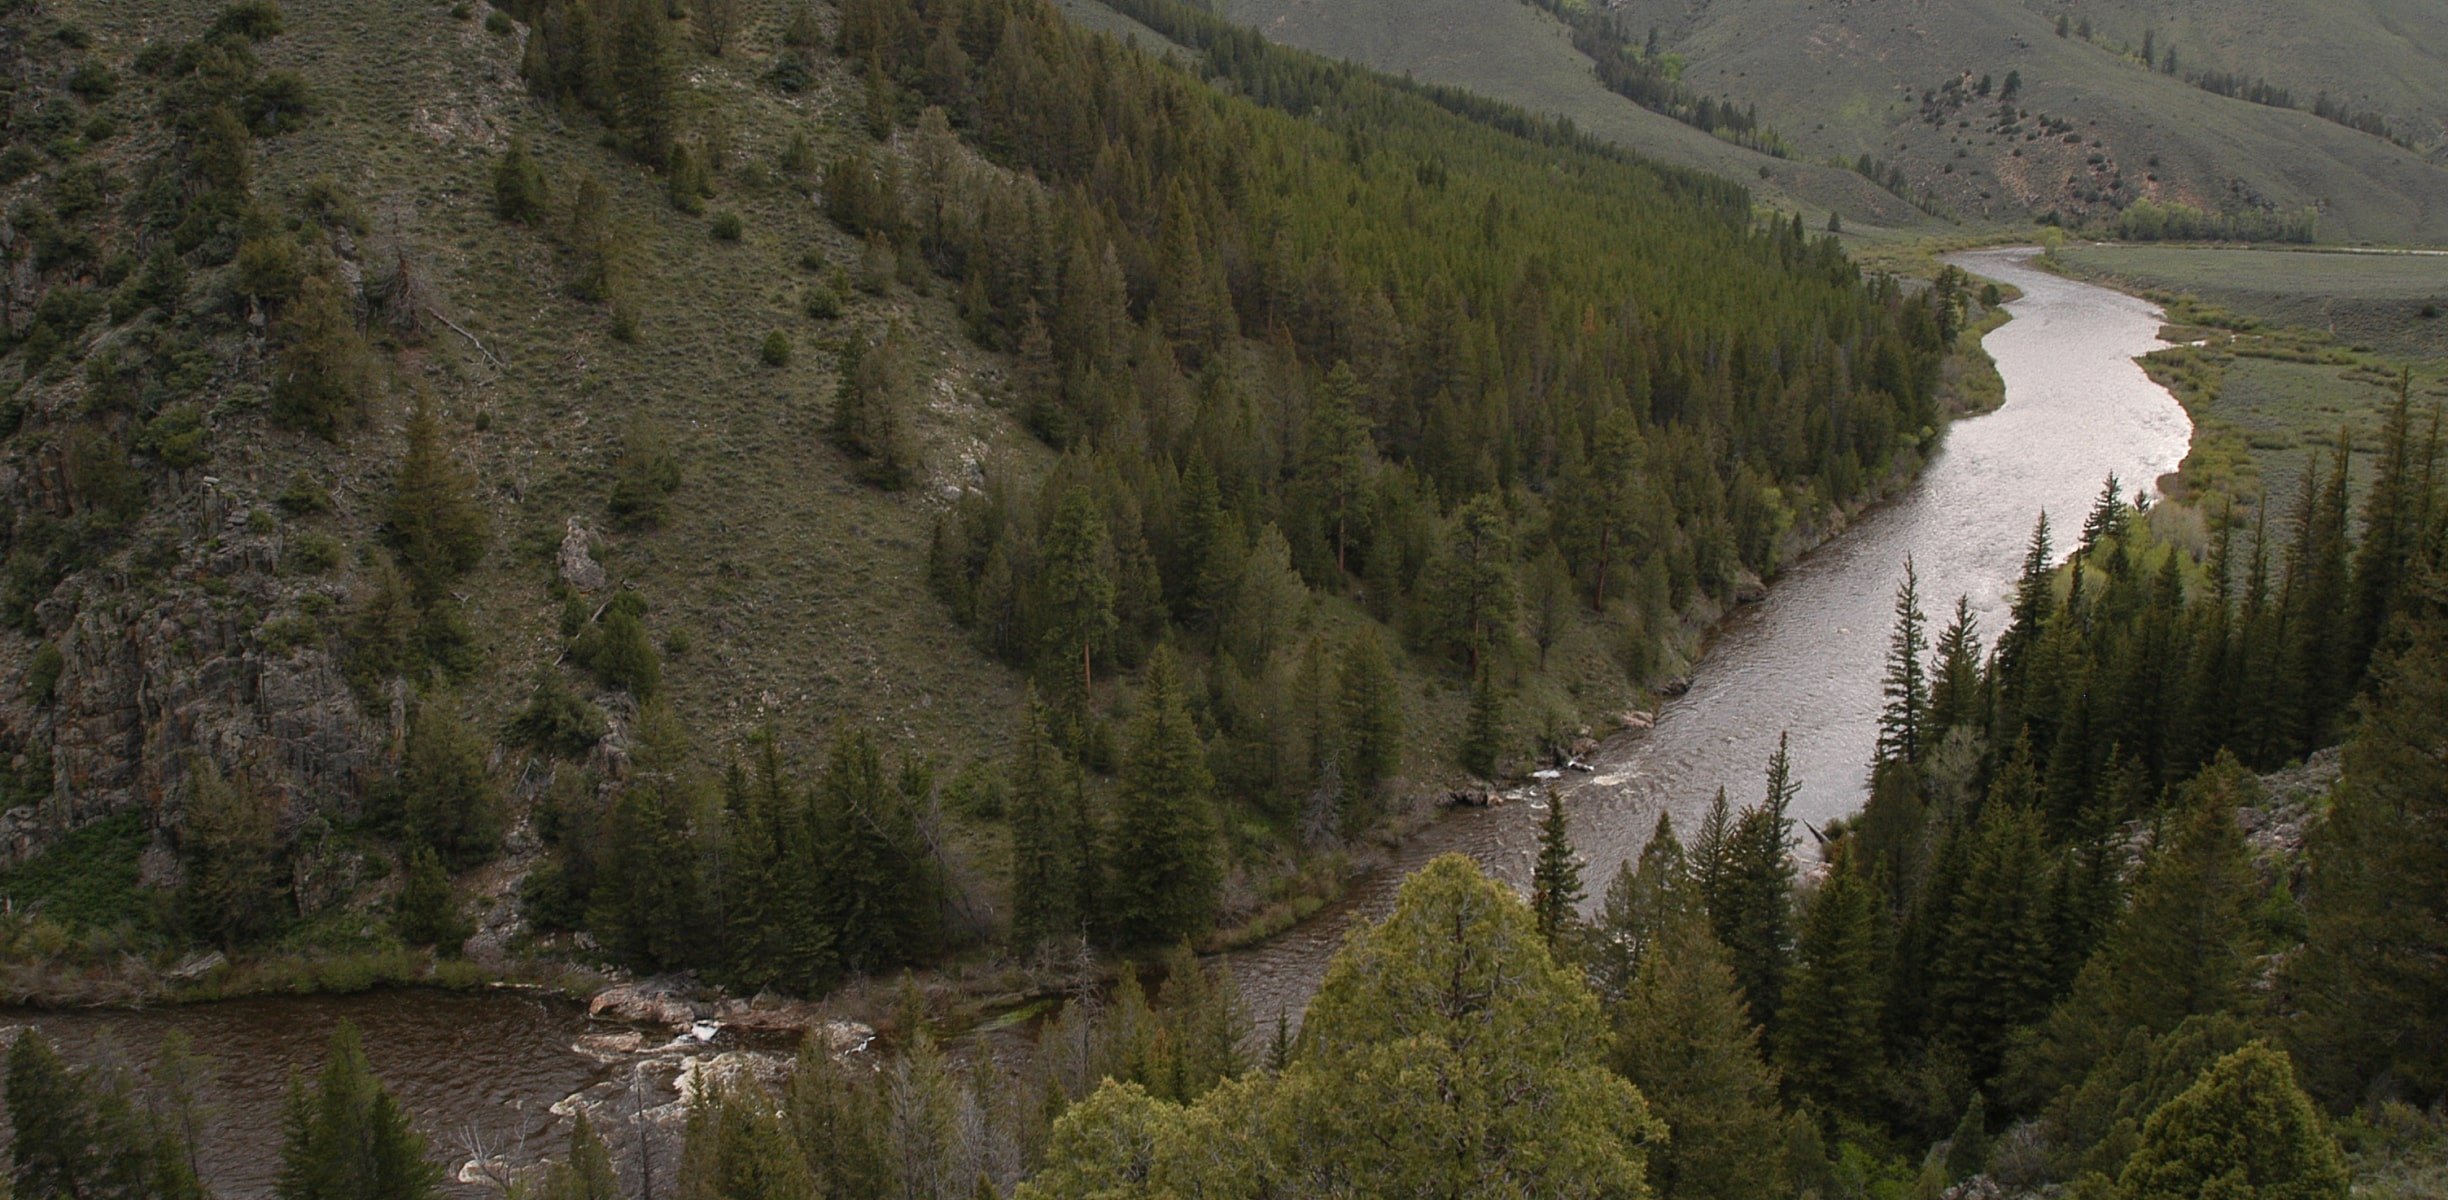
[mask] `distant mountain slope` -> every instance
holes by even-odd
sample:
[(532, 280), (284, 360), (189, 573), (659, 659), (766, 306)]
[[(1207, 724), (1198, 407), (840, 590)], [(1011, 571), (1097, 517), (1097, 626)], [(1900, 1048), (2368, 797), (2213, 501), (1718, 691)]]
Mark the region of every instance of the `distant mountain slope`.
[[(2448, 173), (2410, 150), (2307, 114), (2214, 95), (2101, 44), (2055, 35), (2055, 16), (2013, 0), (1969, 0), (1934, 5), (1901, 0), (1847, 0), (1796, 5), (1787, 0), (1625, 0), (1613, 9), (1626, 30), (1659, 29), (1663, 51), (1683, 58), (1686, 85), (1748, 102), (1808, 155), (1848, 159), (1864, 155), (1900, 166), (1911, 186), (1964, 216), (2006, 219), (2054, 211), (2070, 222), (2100, 222), (2138, 200), (2186, 204), (2208, 211), (2290, 213), (2317, 206), (2322, 240), (2448, 241)], [(2010, 109), (2000, 107), (2010, 72), (2022, 85)], [(2254, 24), (2237, 16), (2221, 23), (2250, 37)], [(2123, 0), (2137, 10), (2147, 2), (2208, 12), (2168, 0)]]
[(1819, 214), (1834, 210), (1850, 223), (1910, 228), (1934, 227), (1936, 223), (1896, 196), (1852, 173), (1819, 163), (1781, 159), (1749, 150), (1645, 109), (1602, 87), (1560, 23), (1534, 6), (1509, 0), (1218, 0), (1211, 6), (1229, 21), (1255, 28), (1276, 42), (1410, 76), (1422, 82), (1459, 87), (1530, 110), (1567, 116), (1580, 127), (1665, 163), (1697, 169), (1744, 183), (1769, 203)]
[(2181, 74), (2216, 72), (2260, 80), (2289, 91), (2296, 107), (2309, 107), (2320, 94), (2386, 118), (2393, 134), (2428, 150), (2436, 161), (2448, 146), (2448, 5), (2434, 0), (2023, 0), (2026, 5), (2052, 21), (2062, 13), (2072, 22), (2090, 22), (2096, 42), (2135, 48), (2150, 34), (2157, 49), (2174, 48)]

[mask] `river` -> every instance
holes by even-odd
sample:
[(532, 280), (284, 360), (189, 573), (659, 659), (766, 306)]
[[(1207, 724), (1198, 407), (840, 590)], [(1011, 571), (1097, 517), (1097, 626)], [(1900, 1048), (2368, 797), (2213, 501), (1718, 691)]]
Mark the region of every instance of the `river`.
[[(1563, 784), (1593, 894), (1639, 849), (1661, 810), (1688, 829), (1721, 785), (1740, 802), (1754, 798), (1779, 733), (1789, 734), (1801, 792), (1792, 812), (1814, 825), (1856, 809), (1864, 796), (1894, 592), (1909, 556), (1936, 622), (1958, 594), (1971, 597), (1986, 635), (1997, 631), (2033, 518), (2044, 508), (2069, 537), (2108, 472), (2144, 488), (2180, 461), (2191, 431), (2182, 410), (2132, 360), (2159, 346), (2157, 310), (2134, 298), (2032, 269), (2026, 251), (1983, 251), (1952, 259), (1972, 272), (2022, 288), (2012, 320), (1985, 340), (2008, 386), (1999, 411), (1957, 422), (1918, 482), (1785, 571), (1762, 602), (1741, 609), (1716, 633), (1687, 693), (1662, 708), (1653, 731), (1611, 740), (1595, 758), (1593, 773), (1569, 775)], [(172, 1028), (186, 1032), (210, 1061), (212, 1121), (202, 1160), (207, 1178), (227, 1200), (270, 1196), (283, 1092), (291, 1072), (314, 1070), (333, 1027), (345, 1017), (362, 1027), (371, 1062), (442, 1151), (456, 1157), (470, 1129), (515, 1159), (560, 1146), (569, 1101), (580, 1096), (618, 1112), (623, 1086), (643, 1070), (656, 1080), (654, 1100), (670, 1101), (670, 1079), (697, 1051), (596, 1024), (570, 1002), (512, 993), (463, 995), (413, 990), (349, 997), (269, 998), (135, 1012), (0, 1012), (0, 1023), (38, 1026), (80, 1061), (113, 1052), (145, 1058)], [(1525, 884), (1535, 843), (1537, 803), (1455, 811), (1422, 832), (1339, 903), (1297, 928), (1229, 958), (1247, 1005), (1263, 1027), (1280, 1011), (1295, 1021), (1355, 919), (1382, 914), (1409, 872), (1442, 853), (1465, 852), (1505, 879)]]

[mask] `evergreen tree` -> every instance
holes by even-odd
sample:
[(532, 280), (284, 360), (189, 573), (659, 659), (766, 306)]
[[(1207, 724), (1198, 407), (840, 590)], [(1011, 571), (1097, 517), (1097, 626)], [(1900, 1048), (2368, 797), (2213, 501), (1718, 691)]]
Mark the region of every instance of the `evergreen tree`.
[(1513, 566), (1514, 545), (1502, 503), (1494, 496), (1480, 496), (1462, 505), (1449, 525), (1445, 542), (1424, 583), (1428, 593), (1430, 619), (1440, 645), (1462, 652), (1473, 673), (1481, 671), (1482, 655), (1510, 647), (1518, 604)]
[(872, 347), (856, 334), (845, 340), (837, 366), (836, 400), (828, 425), (828, 437), (837, 448), (859, 461), (863, 480), (887, 490), (897, 490), (914, 481), (920, 462), (914, 437), (908, 426), (913, 374), (907, 335), (897, 323)]
[(460, 914), (448, 874), (433, 851), (421, 842), (410, 849), (405, 879), (394, 906), (393, 924), (402, 940), (414, 945), (429, 945), (445, 956), (455, 957), (472, 931)]
[[(1374, 628), (1362, 627), (1354, 632), (1342, 654), (1338, 679), (1340, 698), (1338, 727), (1344, 736), (1343, 766), (1351, 799), (1366, 798), (1400, 770), (1405, 727), (1399, 681), (1381, 635)], [(1347, 812), (1347, 825), (1356, 823)]]
[(2298, 1087), (2286, 1054), (2255, 1042), (2217, 1061), (2194, 1085), (2152, 1114), (2142, 1130), (2141, 1145), (2118, 1179), (2119, 1200), (2193, 1200), (2204, 1197), (2264, 1197), (2273, 1200), (2344, 1200), (2349, 1190), (2344, 1160), (2322, 1117)]
[(339, 284), (324, 272), (308, 274), (299, 284), (296, 297), (283, 306), (275, 331), (279, 353), (268, 407), (275, 424), (332, 438), (359, 419), (377, 379), (377, 365), (356, 324), (351, 304)]
[(1353, 508), (1366, 487), (1370, 444), (1370, 427), (1361, 406), (1361, 386), (1349, 363), (1337, 363), (1324, 382), (1310, 416), (1307, 447), (1303, 456), (1303, 469), (1310, 487), (1321, 503), (1332, 528), (1337, 572), (1348, 572), (1348, 532)]
[(1010, 805), (1011, 842), (1012, 946), (1023, 957), (1078, 936), (1088, 915), (1079, 908), (1079, 879), (1093, 866), (1087, 859), (1088, 848), (1077, 841), (1079, 824), (1073, 812), (1082, 786), (1074, 768), (1063, 762), (1050, 736), (1048, 712), (1032, 693), (1028, 700), (1017, 759), (1013, 766)]
[(1532, 878), (1531, 907), (1537, 929), (1552, 951), (1561, 953), (1565, 939), (1575, 921), (1577, 907), (1584, 894), (1580, 874), (1580, 864), (1571, 844), (1562, 794), (1550, 788), (1547, 798), (1547, 809), (1540, 826), (1540, 847)]
[(226, 780), (209, 760), (198, 758), (192, 767), (179, 843), (185, 874), (181, 899), (191, 929), (228, 947), (265, 935), (280, 923), (287, 894), (282, 866), (281, 807), (277, 796), (246, 779)]
[(1792, 778), (1786, 737), (1782, 736), (1769, 764), (1765, 803), (1744, 810), (1724, 839), (1710, 910), (1714, 932), (1730, 955), (1752, 1017), (1777, 1041), (1780, 1000), (1791, 955), (1793, 864), (1789, 849), (1792, 825), (1786, 811), (1799, 785)]
[(1984, 1173), (1988, 1170), (1992, 1147), (1987, 1124), (1987, 1108), (1984, 1094), (1976, 1091), (1950, 1137), (1944, 1162), (1948, 1182), (1958, 1182)]
[(1860, 1113), (1877, 1092), (1883, 1055), (1881, 949), (1877, 888), (1862, 876), (1851, 855), (1840, 855), (1830, 876), (1805, 910), (1790, 983), (1784, 990), (1773, 1044), (1790, 1091), (1829, 1112)]
[(606, 1147), (583, 1111), (573, 1121), (567, 1158), (547, 1165), (540, 1193), (542, 1200), (622, 1200), (624, 1193)]
[(284, 1119), (285, 1134), (276, 1194), (281, 1200), (424, 1200), (437, 1194), (443, 1169), (426, 1158), (426, 1140), (413, 1129), (406, 1114), (370, 1071), (356, 1026), (344, 1020), (334, 1034), (327, 1062), (311, 1090), (302, 1078), (293, 1078)]
[(824, 875), (830, 926), (836, 931), (842, 959), (851, 970), (870, 971), (921, 960), (934, 950), (940, 931), (944, 886), (935, 856), (917, 820), (915, 788), (898, 785), (887, 771), (876, 739), (865, 729), (847, 729), (835, 737), (820, 787), (823, 809), (820, 820), (829, 854)]
[(1667, 812), (1661, 812), (1653, 833), (1635, 860), (1621, 865), (1604, 894), (1598, 916), (1581, 945), (1583, 962), (1601, 999), (1611, 1002), (1621, 998), (1671, 920), (1686, 914), (1706, 922), (1705, 900)]
[(487, 752), (482, 736), (453, 710), (445, 698), (435, 697), (418, 706), (411, 721), (399, 782), (404, 823), (413, 841), (432, 847), (444, 864), (460, 870), (483, 862), (500, 844), (503, 820), (501, 797), (486, 764)]
[(514, 135), (509, 147), (496, 166), (493, 182), (495, 211), (502, 219), (519, 224), (537, 225), (547, 217), (550, 203), (549, 189), (541, 169), (534, 159), (527, 138)]
[(822, 1193), (782, 1119), (758, 1093), (739, 1086), (719, 1086), (701, 1079), (702, 1088), (689, 1111), (678, 1181), (678, 1200), (816, 1200)]
[(597, 888), (587, 924), (615, 955), (647, 971), (693, 965), (702, 950), (700, 857), (696, 852), (696, 829), (707, 806), (703, 783), (690, 765), (688, 738), (666, 703), (649, 700), (641, 707), (632, 771), (606, 817), (602, 875), (619, 886)]
[(2354, 1101), (2381, 1079), (2424, 1102), (2448, 1095), (2448, 970), (2437, 950), (2448, 941), (2448, 899), (2438, 882), (2448, 878), (2448, 719), (2448, 575), (2437, 563), (2436, 558), (2405, 597), (2359, 728), (2346, 748), (2344, 776), (2333, 793), (2329, 816), (2311, 835), (2304, 903), (2309, 927), (2306, 948), (2286, 973), (2305, 1010), (2294, 1042), (2317, 1092), (2339, 1103)]
[(1936, 642), (1936, 667), (1929, 690), (1928, 735), (1934, 740), (1957, 728), (1980, 729), (1985, 686), (1977, 621), (1966, 596), (1959, 596), (1954, 616)]
[(1638, 875), (1627, 875), (1625, 908), (1646, 908), (1648, 917), (1628, 919), (1617, 911), (1618, 890), (1611, 887), (1600, 933), (1610, 932), (1621, 923), (1647, 926), (1636, 967), (1611, 1011), (1614, 1067), (1642, 1093), (1669, 1131), (1666, 1145), (1652, 1160), (1652, 1175), (1661, 1194), (1703, 1200), (1735, 1200), (1783, 1193), (1788, 1187), (1782, 1156), (1771, 1151), (1786, 1139), (1786, 1118), (1777, 1101), (1777, 1075), (1762, 1060), (1758, 1040), (1724, 950), (1711, 934), (1662, 814), (1660, 830), (1643, 853)]
[(1079, 687), (1075, 693), (1065, 684), (1061, 693), (1075, 698), (1066, 707), (1084, 713), (1094, 694), (1094, 660), (1099, 651), (1108, 648), (1118, 625), (1114, 609), (1116, 595), (1115, 562), (1108, 523), (1085, 488), (1075, 488), (1062, 496), (1041, 549), (1037, 604), (1040, 614), (1040, 659), (1059, 681), (1076, 664)]
[(29, 1029), (18, 1036), (8, 1055), (5, 1093), (12, 1130), (10, 1180), (14, 1195), (29, 1200), (78, 1200), (94, 1193), (106, 1148), (97, 1143), (90, 1103), (80, 1082), (40, 1032)]
[(672, 38), (664, 0), (611, 0), (609, 24), (609, 81), (614, 123), (625, 137), (632, 152), (650, 165), (663, 165), (672, 148), (678, 80)]
[(1172, 652), (1161, 647), (1150, 661), (1122, 775), (1119, 807), (1107, 859), (1110, 870), (1110, 918), (1116, 941), (1127, 946), (1163, 945), (1201, 935), (1215, 912), (1222, 877), (1212, 797), (1213, 784), (1205, 762), (1205, 752), (1188, 711)]
[(413, 407), (406, 428), (406, 447), (385, 510), (385, 538), (399, 557), (401, 567), (420, 603), (430, 604), (440, 598), (449, 584), (474, 567), (483, 555), (490, 537), (487, 518), (475, 499), (473, 478), (453, 461), (443, 443), (440, 423), (427, 399), (420, 395)]
[(2191, 1015), (2223, 1012), (2236, 1004), (2246, 963), (2244, 942), (2253, 877), (2235, 814), (2257, 783), (2232, 757), (2224, 757), (2189, 784), (2170, 818), (2171, 832), (2145, 865), (2128, 908), (2038, 1030), (2037, 1040), (2013, 1054), (2007, 1075), (2020, 1106), (2035, 1106), (2081, 1078), (2088, 1066), (2111, 1053), (2129, 1030), (2162, 1035)]
[(1986, 1079), (1997, 1070), (2010, 1032), (2042, 1016), (2052, 996), (2048, 857), (2043, 848), (2038, 819), (2027, 807), (2010, 803), (1987, 804), (1970, 834), (1968, 870), (1952, 906), (1953, 915), (1934, 962), (1930, 998), (1940, 1037), (1967, 1059), (1975, 1079)]
[(1480, 779), (1492, 780), (1498, 777), (1508, 754), (1510, 736), (1505, 717), (1505, 698), (1496, 686), (1492, 671), (1481, 671), (1474, 684), (1458, 761), (1464, 769)]
[(1895, 603), (1896, 625), (1891, 635), (1883, 693), (1885, 700), (1878, 725), (1878, 761), (1910, 764), (1918, 761), (1924, 749), (1924, 735), (1929, 716), (1930, 700), (1924, 660), (1927, 649), (1926, 622), (1918, 600), (1917, 574), (1908, 558), (1904, 579), (1898, 590)]

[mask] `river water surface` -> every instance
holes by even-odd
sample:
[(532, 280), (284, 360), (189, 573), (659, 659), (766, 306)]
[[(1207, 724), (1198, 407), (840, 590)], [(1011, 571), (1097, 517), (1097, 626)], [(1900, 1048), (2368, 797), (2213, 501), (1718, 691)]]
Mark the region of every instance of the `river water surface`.
[[(2033, 519), (2044, 509), (2069, 537), (2108, 472), (2141, 489), (2178, 464), (2191, 430), (2178, 404), (2132, 361), (2157, 346), (2158, 312), (2140, 300), (2031, 269), (2027, 251), (1986, 251), (1954, 259), (1969, 270), (2022, 288), (2012, 321), (1986, 339), (2008, 388), (1998, 412), (1958, 422), (1919, 482), (1786, 571), (1761, 603), (1739, 610), (1719, 632), (1694, 673), (1691, 690), (1662, 709), (1653, 731), (1609, 742), (1588, 774), (1567, 777), (1575, 838), (1593, 894), (1638, 850), (1662, 810), (1688, 830), (1721, 785), (1739, 802), (1753, 799), (1779, 733), (1789, 734), (1801, 790), (1793, 815), (1815, 825), (1855, 809), (1864, 797), (1894, 592), (1910, 557), (1935, 625), (1959, 593), (1972, 599), (1986, 637), (1998, 630)], [(230, 1200), (269, 1196), (276, 1170), (281, 1094), (292, 1071), (313, 1071), (333, 1027), (345, 1017), (362, 1027), (371, 1062), (443, 1152), (454, 1153), (470, 1128), (510, 1150), (556, 1150), (565, 1134), (554, 1109), (581, 1092), (602, 1098), (648, 1056), (611, 1050), (577, 1005), (533, 996), (399, 991), (354, 997), (270, 998), (128, 1013), (0, 1012), (0, 1023), (39, 1026), (77, 1060), (115, 1052), (143, 1060), (172, 1028), (186, 1032), (211, 1062), (213, 1115), (203, 1159), (207, 1178)], [(1283, 936), (1230, 957), (1244, 998), (1261, 1025), (1299, 1014), (1354, 920), (1386, 912), (1403, 877), (1438, 854), (1465, 852), (1503, 878), (1526, 884), (1538, 812), (1529, 803), (1452, 813), (1420, 834), (1340, 903)]]

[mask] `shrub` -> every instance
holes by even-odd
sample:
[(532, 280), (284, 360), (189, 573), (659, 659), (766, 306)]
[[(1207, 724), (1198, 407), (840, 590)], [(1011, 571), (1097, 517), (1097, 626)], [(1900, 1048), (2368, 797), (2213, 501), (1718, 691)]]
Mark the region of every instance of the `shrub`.
[(603, 713), (568, 688), (555, 673), (540, 681), (526, 707), (510, 721), (506, 734), (510, 742), (545, 753), (571, 757), (581, 756), (601, 740), (607, 730)]
[(208, 35), (234, 34), (252, 41), (262, 41), (280, 34), (286, 27), (282, 10), (269, 0), (247, 0), (224, 9), (218, 16), (208, 31)]
[(293, 516), (306, 516), (330, 511), (332, 504), (330, 494), (323, 484), (308, 472), (301, 470), (295, 474), (274, 500), (284, 511)]
[(811, 285), (805, 294), (805, 310), (812, 319), (829, 320), (839, 317), (843, 310), (842, 296), (826, 282), (820, 281)]
[(509, 15), (498, 9), (489, 10), (483, 26), (488, 32), (498, 35), (507, 35), (513, 32), (516, 24)]
[(608, 503), (616, 527), (629, 531), (647, 531), (662, 525), (670, 498), (682, 484), (681, 466), (658, 429), (642, 424), (631, 429), (625, 437), (621, 453), (614, 465), (615, 482)]
[(760, 357), (766, 365), (777, 368), (787, 366), (792, 356), (792, 346), (786, 334), (778, 330), (768, 334), (764, 340), (760, 352)]
[(737, 243), (742, 239), (744, 231), (743, 219), (736, 213), (726, 211), (715, 215), (711, 224), (712, 235), (718, 240)]
[(38, 706), (48, 706), (55, 697), (58, 682), (64, 670), (64, 658), (56, 643), (46, 641), (37, 648), (27, 669), (23, 694), (28, 703)]

